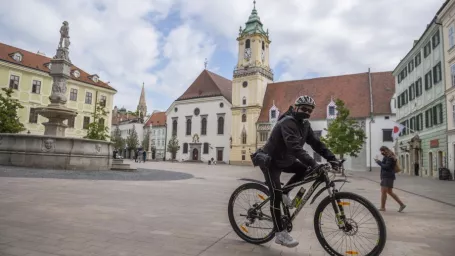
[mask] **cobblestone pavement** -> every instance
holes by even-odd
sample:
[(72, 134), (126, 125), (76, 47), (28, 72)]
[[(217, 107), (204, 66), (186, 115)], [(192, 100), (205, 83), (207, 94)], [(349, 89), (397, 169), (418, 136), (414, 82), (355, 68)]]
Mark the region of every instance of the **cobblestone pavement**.
[[(306, 206), (295, 221), (293, 234), (300, 242), (300, 246), (291, 249), (276, 245), (272, 242), (260, 246), (244, 243), (231, 229), (227, 214), (227, 203), (233, 190), (244, 182), (239, 178), (255, 178), (263, 181), (259, 169), (224, 165), (211, 166), (198, 164), (162, 163), (156, 162), (130, 163), (137, 168), (175, 171), (192, 174), (195, 178), (166, 181), (160, 180), (152, 181), (89, 179), (75, 179), (70, 175), (65, 179), (0, 177), (0, 256), (18, 255), (35, 256), (47, 255), (52, 256), (92, 256), (161, 255), (174, 256), (274, 255), (326, 255), (314, 236), (312, 221), (315, 208), (320, 199), (314, 205)], [(453, 255), (455, 234), (455, 207), (398, 190), (397, 194), (409, 205), (403, 213), (397, 213), (398, 205), (389, 198), (388, 211), (383, 214), (388, 230), (388, 241), (383, 255), (442, 256)], [(377, 183), (354, 174), (342, 190), (361, 194), (377, 205), (379, 201), (379, 187)]]

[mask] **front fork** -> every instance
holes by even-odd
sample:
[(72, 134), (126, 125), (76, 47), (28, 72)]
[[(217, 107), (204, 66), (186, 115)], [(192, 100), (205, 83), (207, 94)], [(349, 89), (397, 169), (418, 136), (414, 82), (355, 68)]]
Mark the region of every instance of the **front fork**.
[[(338, 198), (335, 197), (335, 196), (338, 191), (337, 189), (333, 188), (333, 192), (330, 188), (328, 190), (329, 196), (332, 200), (331, 201), (332, 206), (334, 210), (337, 222), (337, 224), (341, 230), (345, 228), (345, 223), (346, 217), (345, 215), (342, 201)], [(333, 182), (330, 186), (333, 187), (335, 187), (334, 186)]]

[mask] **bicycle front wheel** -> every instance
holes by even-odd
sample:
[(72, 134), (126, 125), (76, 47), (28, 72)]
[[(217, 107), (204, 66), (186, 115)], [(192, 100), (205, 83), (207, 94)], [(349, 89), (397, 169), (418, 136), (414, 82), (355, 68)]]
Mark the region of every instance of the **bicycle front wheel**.
[(338, 208), (344, 210), (339, 212), (339, 218), (344, 219), (345, 227), (340, 229), (338, 225), (339, 220), (333, 208), (332, 199), (328, 196), (322, 200), (315, 211), (314, 222), (315, 231), (317, 238), (324, 249), (331, 255), (344, 256), (344, 255), (369, 256), (373, 256), (380, 255), (385, 246), (386, 240), (386, 226), (381, 214), (372, 203), (362, 196), (348, 192), (336, 192), (335, 198)]

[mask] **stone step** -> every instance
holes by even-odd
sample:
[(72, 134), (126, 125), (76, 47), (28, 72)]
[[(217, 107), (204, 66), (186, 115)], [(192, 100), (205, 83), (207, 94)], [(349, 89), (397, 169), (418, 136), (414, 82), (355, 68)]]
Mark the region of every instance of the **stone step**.
[(110, 168), (112, 169), (110, 170), (115, 171), (120, 171), (129, 172), (133, 172), (137, 170), (136, 168), (128, 167), (130, 166), (126, 167), (118, 167), (114, 166)]
[(130, 166), (130, 164), (124, 163), (114, 163), (113, 162), (112, 167), (119, 168), (129, 168)]
[(123, 163), (123, 159), (113, 159), (113, 162), (114, 164), (119, 163)]

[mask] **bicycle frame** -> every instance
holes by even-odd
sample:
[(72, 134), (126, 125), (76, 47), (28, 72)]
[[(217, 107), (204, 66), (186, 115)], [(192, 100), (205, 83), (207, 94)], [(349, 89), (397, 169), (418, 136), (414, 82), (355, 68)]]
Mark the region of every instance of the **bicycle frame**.
[[(287, 215), (292, 222), (297, 216), (302, 208), (305, 206), (309, 199), (321, 184), (326, 183), (325, 187), (320, 190), (313, 199), (311, 205), (315, 200), (324, 190), (328, 190), (329, 196), (333, 197), (334, 193), (338, 192), (334, 184), (336, 182), (347, 182), (347, 180), (330, 180), (327, 170), (322, 169), (323, 173), (315, 173), (311, 175), (306, 177), (301, 181), (291, 184), (287, 185), (282, 188), (283, 191), (290, 191), (296, 187), (309, 183), (313, 181), (314, 182), (307, 192), (304, 194), (301, 202), (294, 212), (290, 214), (289, 208), (282, 203), (285, 215)], [(335, 213), (338, 218), (344, 215), (344, 211), (340, 200), (337, 198), (337, 205), (332, 201)], [(270, 196), (260, 204), (253, 208), (255, 210), (259, 209), (269, 201), (270, 201)], [(343, 224), (342, 220), (339, 219), (339, 224)], [(333, 191), (329, 190), (333, 187)]]

